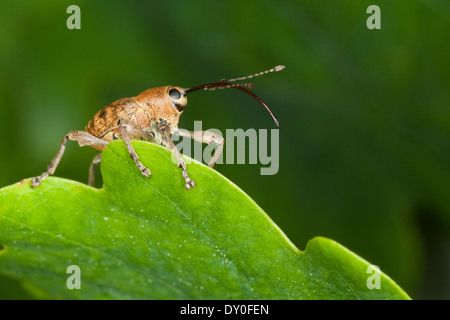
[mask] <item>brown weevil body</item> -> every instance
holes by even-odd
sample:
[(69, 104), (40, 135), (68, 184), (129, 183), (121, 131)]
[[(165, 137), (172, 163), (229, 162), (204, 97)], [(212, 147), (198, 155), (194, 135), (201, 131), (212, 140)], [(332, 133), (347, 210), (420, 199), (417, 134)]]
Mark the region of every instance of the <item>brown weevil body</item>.
[[(151, 173), (141, 162), (130, 142), (132, 140), (145, 140), (161, 144), (171, 149), (175, 154), (185, 182), (186, 190), (196, 186), (194, 181), (190, 179), (186, 169), (186, 165), (171, 138), (171, 133), (192, 138), (208, 144), (215, 143), (219, 145), (208, 165), (213, 167), (222, 151), (224, 143), (224, 138), (210, 131), (192, 132), (178, 129), (179, 118), (187, 104), (187, 94), (199, 90), (204, 90), (208, 91), (217, 89), (232, 88), (242, 91), (256, 99), (269, 113), (278, 127), (278, 121), (271, 110), (261, 99), (248, 89), (253, 85), (248, 83), (233, 83), (233, 82), (259, 76), (271, 72), (282, 70), (285, 66), (278, 66), (269, 70), (248, 76), (209, 83), (193, 87), (187, 89), (175, 86), (168, 86), (152, 88), (144, 91), (135, 97), (125, 98), (116, 101), (100, 110), (88, 124), (84, 131), (70, 131), (63, 139), (57, 154), (47, 168), (46, 172), (33, 179), (31, 183), (32, 187), (38, 187), (43, 180), (54, 173), (64, 152), (67, 140), (76, 140), (80, 146), (90, 146), (100, 151), (104, 149), (109, 142), (119, 139), (124, 140), (130, 155), (143, 176), (150, 177)], [(94, 167), (100, 163), (101, 153), (93, 158), (89, 173), (89, 185), (94, 186)]]

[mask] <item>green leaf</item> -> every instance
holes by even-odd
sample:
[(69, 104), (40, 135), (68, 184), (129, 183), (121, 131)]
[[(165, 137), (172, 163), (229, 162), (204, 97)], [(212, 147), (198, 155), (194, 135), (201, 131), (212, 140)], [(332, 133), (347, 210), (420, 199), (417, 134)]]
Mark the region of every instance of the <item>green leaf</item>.
[[(369, 289), (367, 285), (369, 263), (334, 241), (320, 237), (310, 240), (304, 252), (297, 249), (259, 206), (229, 180), (210, 168), (194, 161), (188, 165), (188, 172), (198, 186), (187, 192), (179, 168), (171, 161), (171, 151), (156, 145), (138, 141), (132, 142), (143, 163), (152, 170), (151, 178), (144, 178), (129, 156), (123, 142), (112, 142), (105, 150), (102, 159), (103, 189), (96, 189), (77, 182), (51, 177), (33, 190), (29, 179), (0, 190), (0, 274), (19, 281), (35, 296), (68, 299), (333, 299), (409, 299), (408, 295), (384, 273), (380, 272), (380, 289)], [(81, 289), (68, 289), (66, 283), (70, 275), (66, 269), (72, 265), (80, 266)], [(0, 291), (9, 290), (4, 285)]]

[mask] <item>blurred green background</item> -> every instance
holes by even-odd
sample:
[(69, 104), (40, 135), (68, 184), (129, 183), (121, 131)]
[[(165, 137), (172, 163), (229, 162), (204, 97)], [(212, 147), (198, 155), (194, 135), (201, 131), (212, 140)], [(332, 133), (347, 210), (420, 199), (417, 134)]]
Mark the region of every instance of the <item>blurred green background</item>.
[[(284, 71), (255, 79), (255, 92), (269, 104), (280, 120), (280, 170), (276, 176), (260, 176), (260, 165), (218, 165), (214, 167), (247, 192), (270, 216), (301, 250), (312, 237), (320, 235), (334, 239), (381, 268), (414, 298), (450, 299), (450, 66), (450, 2), (443, 0), (352, 1), (348, 0), (296, 1), (234, 0), (219, 1), (2, 1), (0, 7), (0, 187), (41, 173), (55, 154), (62, 138), (68, 131), (82, 129), (100, 108), (122, 97), (134, 96), (147, 88), (169, 84), (188, 87), (216, 80), (255, 73), (280, 64), (287, 65)], [(266, 112), (251, 98), (234, 89), (192, 94), (179, 126), (192, 130), (194, 120), (203, 120), (203, 128), (241, 128), (270, 129), (275, 127)], [(97, 151), (70, 142), (56, 176), (87, 182), (88, 165)], [(72, 3), (81, 7), (81, 30), (68, 30), (66, 9)], [(366, 8), (373, 3), (381, 8), (381, 30), (368, 30)]]

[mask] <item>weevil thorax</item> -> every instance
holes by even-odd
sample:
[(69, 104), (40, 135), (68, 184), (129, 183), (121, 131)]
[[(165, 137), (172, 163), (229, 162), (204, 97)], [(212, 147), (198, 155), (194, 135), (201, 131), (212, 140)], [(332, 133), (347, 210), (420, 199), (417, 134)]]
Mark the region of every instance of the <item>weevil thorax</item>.
[(164, 86), (149, 89), (141, 93), (135, 97), (135, 101), (142, 107), (143, 107), (153, 120), (154, 118), (156, 122), (165, 122), (172, 128), (176, 128), (178, 124), (180, 116), (187, 104), (187, 98), (185, 93), (185, 89), (174, 86)]

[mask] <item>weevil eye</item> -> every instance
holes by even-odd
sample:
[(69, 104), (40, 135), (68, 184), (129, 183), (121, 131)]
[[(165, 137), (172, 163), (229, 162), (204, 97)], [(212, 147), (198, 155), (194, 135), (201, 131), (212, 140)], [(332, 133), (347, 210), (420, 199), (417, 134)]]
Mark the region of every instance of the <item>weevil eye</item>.
[(175, 89), (171, 89), (169, 92), (169, 96), (174, 99), (179, 99), (181, 98), (181, 94), (179, 90)]

